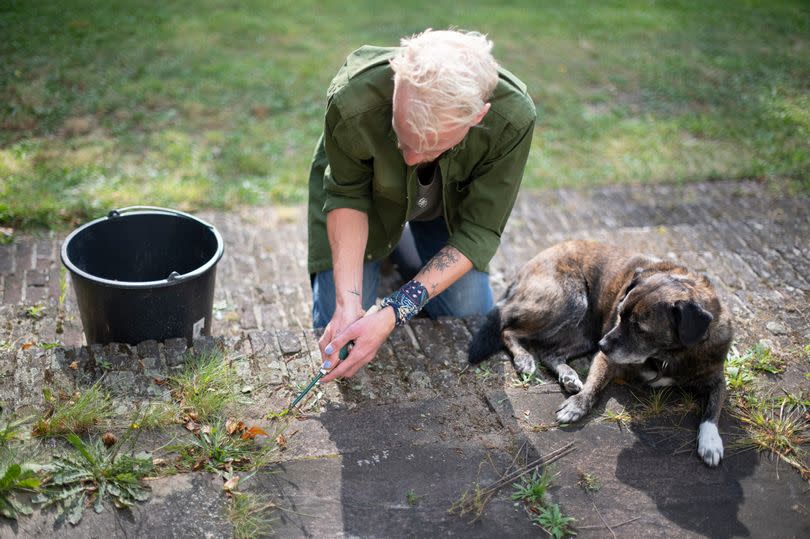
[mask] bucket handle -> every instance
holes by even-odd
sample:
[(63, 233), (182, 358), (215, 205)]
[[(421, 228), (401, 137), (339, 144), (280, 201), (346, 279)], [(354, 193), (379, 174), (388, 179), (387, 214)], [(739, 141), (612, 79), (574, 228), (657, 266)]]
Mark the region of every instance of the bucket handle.
[(199, 218), (187, 213), (181, 211), (168, 208), (154, 206), (140, 205), (136, 205), (112, 210), (108, 213), (107, 218), (116, 218), (122, 214), (134, 211), (146, 211), (144, 210), (158, 211), (184, 217), (201, 223), (211, 229), (214, 229), (213, 225)]

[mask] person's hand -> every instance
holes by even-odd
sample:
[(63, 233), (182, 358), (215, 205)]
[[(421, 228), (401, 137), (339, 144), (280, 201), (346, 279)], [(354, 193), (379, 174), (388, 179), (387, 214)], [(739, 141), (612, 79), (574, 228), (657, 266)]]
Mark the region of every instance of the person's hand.
[[(395, 327), (395, 316), (392, 308), (384, 308), (382, 310), (356, 321), (330, 341), (324, 351), (332, 352), (329, 360), (333, 368), (330, 373), (322, 378), (321, 382), (329, 382), (339, 377), (348, 378), (352, 376), (361, 368), (373, 360), (379, 349)], [(351, 341), (355, 343), (347, 358), (338, 364), (337, 360), (339, 350)]]
[(348, 305), (344, 307), (338, 306), (335, 311), (332, 318), (326, 327), (323, 334), (319, 340), (319, 346), (321, 353), (323, 363), (330, 362), (332, 366), (337, 365), (339, 348), (330, 353), (325, 352), (327, 345), (354, 322), (362, 317), (365, 314), (359, 301), (356, 304)]

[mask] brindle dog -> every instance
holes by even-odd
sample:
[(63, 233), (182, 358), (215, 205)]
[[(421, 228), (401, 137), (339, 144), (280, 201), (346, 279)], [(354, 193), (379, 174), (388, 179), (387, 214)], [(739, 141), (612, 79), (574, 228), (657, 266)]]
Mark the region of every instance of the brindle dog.
[[(520, 341), (533, 341), (540, 361), (555, 374), (568, 392), (573, 393), (556, 412), (559, 423), (576, 422), (590, 410), (599, 392), (614, 377), (635, 375), (654, 388), (674, 384), (693, 391), (704, 403), (704, 411), (698, 433), (698, 453), (709, 466), (717, 466), (723, 455), (723, 445), (716, 425), (725, 397), (724, 363), (732, 338), (731, 316), (721, 303), (709, 279), (676, 264), (622, 251), (612, 246), (588, 241), (569, 241), (546, 249), (525, 265), (504, 295), (489, 314), (470, 346), (469, 361), (476, 365), (504, 346), (511, 352), (516, 369), (527, 375), (535, 371), (535, 361)], [(566, 361), (593, 353), (593, 358), (585, 385)]]

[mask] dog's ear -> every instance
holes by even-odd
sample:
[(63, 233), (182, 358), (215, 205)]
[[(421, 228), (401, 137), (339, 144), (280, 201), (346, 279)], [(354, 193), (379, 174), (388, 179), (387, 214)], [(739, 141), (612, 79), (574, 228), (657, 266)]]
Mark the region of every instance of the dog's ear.
[(702, 340), (705, 336), (711, 322), (714, 318), (712, 314), (696, 303), (691, 301), (677, 301), (672, 308), (672, 316), (676, 333), (680, 341), (684, 346), (689, 347), (693, 346)]
[(626, 297), (632, 289), (636, 287), (640, 281), (640, 275), (644, 272), (645, 268), (641, 267), (637, 267), (635, 270), (633, 275), (624, 291), (623, 297)]

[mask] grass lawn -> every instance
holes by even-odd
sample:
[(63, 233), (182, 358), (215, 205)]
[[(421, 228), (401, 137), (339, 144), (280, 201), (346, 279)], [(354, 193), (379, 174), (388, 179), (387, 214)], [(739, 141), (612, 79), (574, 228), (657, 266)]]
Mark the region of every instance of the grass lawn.
[(304, 200), (310, 155), (320, 130), (326, 86), (348, 52), (364, 43), (395, 45), (400, 36), (431, 28), (454, 26), (487, 32), (495, 43), (495, 58), (527, 82), (540, 114), (524, 183), (528, 187), (583, 186), (616, 182), (692, 181), (719, 178), (788, 179), (808, 190), (810, 183), (810, 7), (806, 1), (619, 1), (589, 2), (524, 0), (507, 2), (414, 0), (383, 9), (377, 1), (275, 0), (116, 1), (64, 0), (49, 2), (3, 1), (0, 7), (0, 223), (10, 227), (61, 226), (104, 214), (110, 208), (131, 204), (161, 204), (189, 210), (245, 204), (292, 203)]

